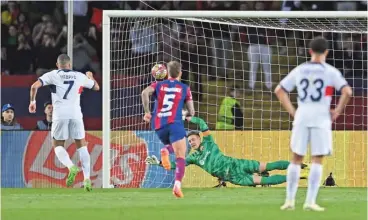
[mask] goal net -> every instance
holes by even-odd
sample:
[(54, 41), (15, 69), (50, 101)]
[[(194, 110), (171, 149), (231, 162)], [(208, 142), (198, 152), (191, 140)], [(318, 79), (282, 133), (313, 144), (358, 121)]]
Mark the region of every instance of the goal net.
[[(151, 74), (151, 69), (155, 63), (166, 63), (173, 60), (179, 61), (182, 65), (182, 81), (190, 85), (195, 103), (196, 115), (204, 119), (207, 123), (218, 145), (225, 154), (234, 157), (263, 161), (290, 160), (289, 142), (292, 125), (292, 119), (282, 107), (273, 92), (275, 87), (294, 67), (309, 60), (308, 44), (311, 39), (317, 36), (323, 36), (328, 40), (330, 48), (327, 62), (340, 70), (354, 90), (354, 96), (348, 105), (343, 115), (333, 125), (333, 142), (334, 154), (325, 161), (323, 179), (331, 174), (339, 186), (362, 187), (367, 184), (366, 174), (367, 160), (367, 114), (367, 15), (355, 12), (269, 12), (265, 13), (253, 12), (213, 12), (124, 11), (104, 11), (103, 34), (104, 49), (103, 86), (103, 187), (170, 187), (174, 180), (174, 171), (166, 171), (162, 167), (145, 164), (145, 157), (155, 155), (160, 159), (160, 150), (163, 145), (149, 125), (143, 122), (143, 108), (141, 102), (141, 91), (155, 80)], [(184, 183), (184, 187), (210, 187), (216, 185), (216, 179), (193, 165), (187, 167)], [(224, 97), (233, 97), (232, 102), (239, 104), (242, 114), (220, 110)], [(295, 90), (290, 96), (295, 105), (297, 97)], [(190, 130), (198, 128), (186, 122), (186, 128)], [(337, 103), (338, 92), (335, 92), (332, 103)]]

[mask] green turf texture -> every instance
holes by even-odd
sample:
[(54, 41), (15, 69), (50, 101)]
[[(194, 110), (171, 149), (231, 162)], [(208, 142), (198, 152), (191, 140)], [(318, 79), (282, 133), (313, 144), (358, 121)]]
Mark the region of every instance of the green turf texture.
[(367, 218), (367, 188), (321, 188), (318, 200), (319, 204), (327, 208), (325, 212), (320, 213), (303, 211), (302, 206), (307, 189), (299, 189), (297, 199), (296, 211), (280, 211), (279, 207), (284, 202), (285, 188), (228, 188), (216, 189), (212, 188), (202, 189), (184, 189), (185, 197), (181, 199), (177, 199), (172, 196), (171, 189), (95, 189), (91, 192), (85, 192), (81, 189), (2, 189), (2, 202), (1, 206), (2, 212), (2, 220), (119, 220), (199, 220), (231, 220), (240, 219), (244, 220), (259, 219), (265, 220), (269, 219), (280, 220), (328, 220), (358, 220)]

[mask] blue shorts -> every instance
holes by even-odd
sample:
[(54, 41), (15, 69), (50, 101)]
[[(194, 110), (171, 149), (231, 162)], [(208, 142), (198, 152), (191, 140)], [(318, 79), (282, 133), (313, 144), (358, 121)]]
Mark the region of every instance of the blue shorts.
[(186, 132), (184, 128), (184, 125), (179, 123), (172, 123), (174, 124), (169, 124), (157, 130), (156, 129), (156, 133), (159, 138), (164, 145), (172, 144), (173, 143), (182, 139), (186, 136)]

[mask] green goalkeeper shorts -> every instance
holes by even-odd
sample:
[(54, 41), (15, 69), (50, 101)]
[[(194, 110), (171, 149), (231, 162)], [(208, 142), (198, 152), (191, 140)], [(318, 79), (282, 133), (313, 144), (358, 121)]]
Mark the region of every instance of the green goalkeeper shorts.
[(259, 172), (259, 162), (254, 160), (236, 159), (233, 163), (231, 168), (229, 171), (228, 181), (233, 184), (237, 185), (246, 186), (250, 186), (254, 185), (253, 176), (254, 174)]

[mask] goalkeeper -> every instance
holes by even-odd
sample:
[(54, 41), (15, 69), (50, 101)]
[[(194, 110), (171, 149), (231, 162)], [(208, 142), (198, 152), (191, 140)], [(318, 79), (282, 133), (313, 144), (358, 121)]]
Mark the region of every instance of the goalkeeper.
[[(199, 132), (193, 131), (189, 132), (187, 136), (190, 145), (195, 151), (186, 157), (186, 165), (194, 164), (200, 167), (213, 176), (236, 185), (244, 186), (267, 185), (274, 185), (286, 182), (286, 175), (274, 175), (266, 177), (259, 176), (258, 174), (266, 171), (279, 170), (286, 170), (290, 162), (281, 160), (267, 163), (254, 160), (239, 159), (226, 156), (222, 153), (211, 135), (207, 125), (201, 118), (195, 117), (186, 117), (187, 120), (195, 124), (199, 125), (200, 129), (203, 134), (203, 139), (201, 143)], [(148, 164), (162, 166), (163, 162), (158, 160), (155, 155), (147, 157), (146, 162)], [(175, 169), (175, 162), (168, 162), (169, 166), (164, 167), (168, 170)], [(307, 171), (301, 174), (301, 179), (305, 179), (308, 175)], [(302, 167), (305, 168), (306, 164)]]

